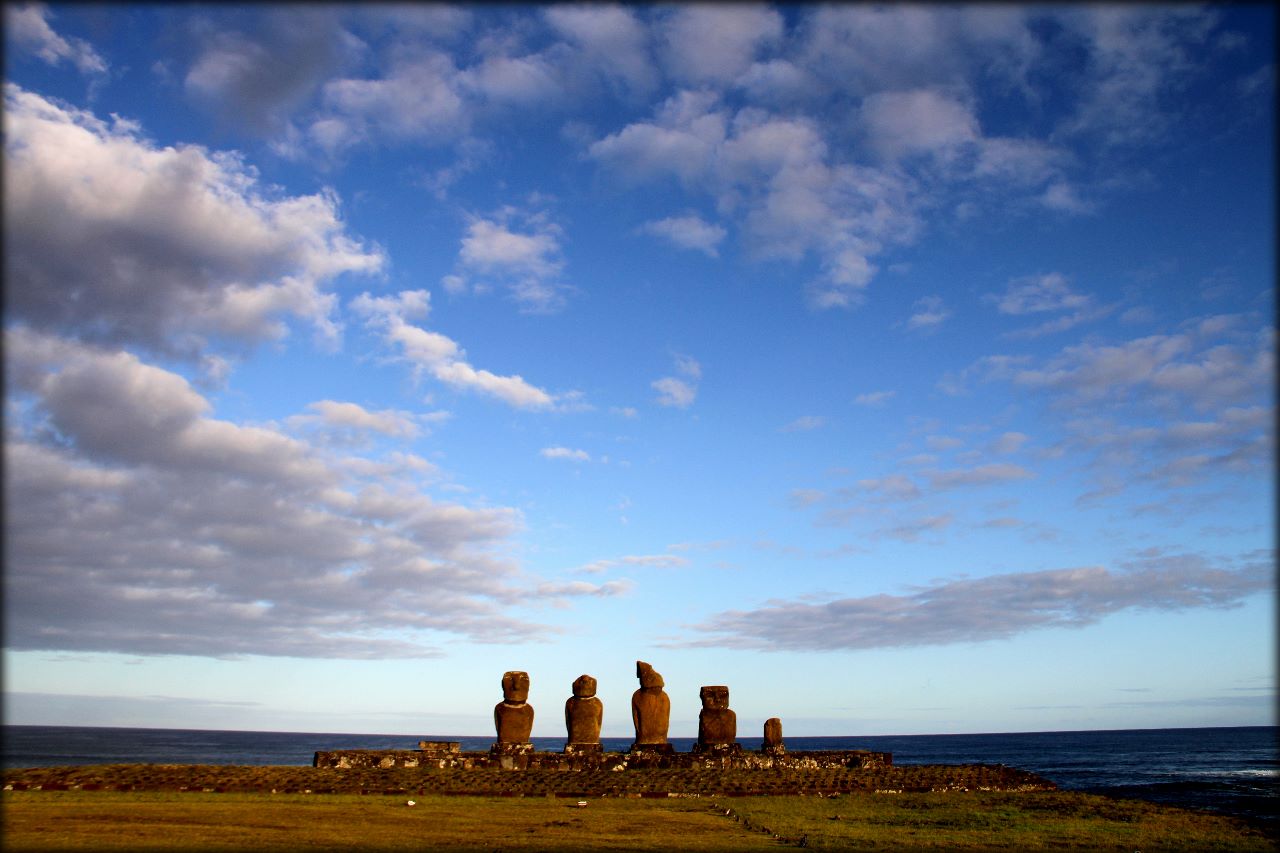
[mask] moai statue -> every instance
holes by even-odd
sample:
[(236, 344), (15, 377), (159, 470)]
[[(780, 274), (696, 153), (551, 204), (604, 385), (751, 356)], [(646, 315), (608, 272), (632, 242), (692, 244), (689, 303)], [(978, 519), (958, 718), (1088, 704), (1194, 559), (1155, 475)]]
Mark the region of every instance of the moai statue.
[(565, 717), (568, 734), (565, 753), (586, 752), (598, 752), (602, 750), (600, 739), (603, 705), (600, 699), (596, 697), (597, 683), (596, 679), (584, 673), (573, 682), (573, 695), (565, 702)]
[(507, 671), (502, 678), (502, 685), (504, 700), (494, 707), (494, 717), (497, 734), (496, 749), (505, 745), (517, 745), (531, 749), (530, 736), (534, 718), (534, 708), (527, 703), (530, 682), (528, 674), (522, 671)]
[(780, 719), (775, 717), (764, 721), (762, 751), (769, 753), (781, 753), (786, 751), (782, 738), (782, 727)]
[(697, 743), (699, 747), (729, 746), (734, 744), (736, 737), (736, 713), (729, 708), (729, 690), (727, 686), (704, 686), (699, 690), (703, 707), (699, 714), (698, 739)]
[(667, 741), (670, 712), (670, 697), (663, 691), (664, 683), (662, 676), (647, 663), (637, 660), (636, 673), (641, 686), (632, 696), (632, 712), (636, 735), (633, 747), (666, 747), (665, 751), (672, 751)]

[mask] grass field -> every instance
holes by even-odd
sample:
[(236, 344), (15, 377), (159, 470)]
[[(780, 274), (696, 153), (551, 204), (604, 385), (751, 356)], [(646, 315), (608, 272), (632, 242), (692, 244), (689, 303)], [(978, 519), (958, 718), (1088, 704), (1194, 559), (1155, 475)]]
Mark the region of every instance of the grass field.
[(581, 808), (576, 801), (550, 797), (415, 796), (412, 807), (404, 795), (207, 793), (89, 791), (8, 791), (3, 794), (4, 851), (208, 850), (212, 851), (433, 850), (443, 851), (660, 850), (775, 850), (793, 847), (852, 850), (1013, 850), (1076, 849), (1130, 851), (1274, 851), (1276, 842), (1236, 820), (1138, 802), (1059, 792), (940, 792), (921, 794), (857, 794), (832, 797), (712, 797), (658, 799), (592, 798)]

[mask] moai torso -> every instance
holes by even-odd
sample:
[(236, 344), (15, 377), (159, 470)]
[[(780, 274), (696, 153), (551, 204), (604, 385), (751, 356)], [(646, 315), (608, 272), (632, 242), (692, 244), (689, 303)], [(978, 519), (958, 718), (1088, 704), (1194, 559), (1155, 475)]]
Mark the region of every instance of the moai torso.
[(728, 708), (729, 698), (729, 691), (727, 686), (703, 686), (700, 691), (703, 707), (699, 714), (698, 743), (705, 745), (732, 744), (736, 741), (736, 713)]
[(769, 719), (764, 723), (763, 736), (763, 742), (762, 746), (767, 749), (772, 748), (777, 748), (783, 746), (782, 735), (782, 727), (780, 719), (775, 717)]
[(573, 683), (573, 695), (565, 703), (565, 717), (569, 743), (576, 744), (599, 743), (602, 719), (603, 703), (595, 696), (597, 685), (596, 679), (584, 674)]
[(645, 662), (637, 661), (637, 673), (641, 686), (632, 696), (632, 710), (636, 744), (666, 744), (670, 713), (670, 699), (663, 690), (664, 682), (660, 674)]
[(529, 742), (534, 718), (534, 710), (527, 702), (529, 687), (529, 678), (526, 672), (510, 671), (504, 674), (502, 681), (504, 701), (495, 706), (494, 715), (498, 744)]

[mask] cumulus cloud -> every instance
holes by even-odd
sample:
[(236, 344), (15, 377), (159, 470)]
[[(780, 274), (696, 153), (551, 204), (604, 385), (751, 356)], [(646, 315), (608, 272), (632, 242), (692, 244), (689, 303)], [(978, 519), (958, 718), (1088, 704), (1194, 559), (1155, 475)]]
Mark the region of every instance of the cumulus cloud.
[(875, 408), (880, 407), (887, 403), (897, 393), (894, 391), (882, 391), (861, 393), (854, 398), (854, 403), (858, 405)]
[(718, 257), (718, 245), (728, 233), (722, 226), (709, 223), (694, 214), (680, 217), (672, 217), (645, 223), (641, 228), (642, 232), (661, 237), (681, 248), (701, 251), (710, 257)]
[(758, 51), (764, 46), (779, 39), (783, 32), (783, 19), (776, 10), (756, 5), (714, 5), (696, 4), (676, 7), (662, 24), (666, 70), (676, 79), (694, 84), (731, 83), (751, 67)]
[(1196, 554), (1145, 554), (1112, 568), (1097, 566), (1020, 573), (938, 582), (899, 594), (881, 594), (816, 603), (805, 601), (773, 601), (755, 610), (722, 612), (695, 628), (705, 636), (682, 645), (788, 651), (827, 651), (943, 645), (1008, 639), (1037, 629), (1088, 626), (1120, 611), (1139, 610), (1175, 612), (1198, 608), (1230, 608), (1273, 588), (1273, 556), (1244, 558), (1220, 565)]
[(364, 292), (351, 303), (352, 310), (364, 317), (368, 326), (380, 332), (387, 344), (396, 346), (407, 361), (414, 365), (415, 371), (425, 371), (446, 385), (487, 394), (518, 408), (541, 409), (553, 407), (556, 399), (551, 394), (527, 382), (519, 375), (502, 376), (472, 366), (457, 343), (443, 334), (427, 330), (407, 322), (408, 318), (425, 317), (429, 306), (429, 292), (420, 290), (402, 292), (394, 297), (376, 297)]
[(671, 376), (659, 378), (651, 383), (651, 387), (658, 392), (657, 402), (662, 406), (680, 408), (687, 408), (695, 401), (701, 376), (701, 364), (692, 358), (684, 355), (676, 355), (675, 364), (679, 377)]
[(344, 273), (377, 273), (385, 263), (382, 251), (348, 235), (339, 216), (337, 197), (330, 191), (308, 196), (282, 196), (259, 186), (255, 171), (233, 153), (208, 151), (198, 146), (159, 147), (143, 138), (139, 126), (117, 117), (110, 123), (7, 83), (4, 214), (6, 303), (10, 317), (36, 327), (118, 344), (141, 345), (157, 351), (195, 356), (210, 334), (245, 343), (284, 336), (289, 316), (309, 321), (323, 338), (336, 341), (340, 328), (334, 319), (335, 297), (324, 288)]
[(941, 325), (950, 315), (941, 297), (935, 295), (919, 298), (914, 304), (914, 313), (907, 319), (907, 329), (912, 330), (919, 330), (932, 331)]
[(561, 446), (546, 447), (540, 451), (540, 455), (548, 459), (559, 459), (580, 462), (587, 462), (591, 461), (591, 455), (584, 450), (569, 448)]
[(979, 135), (978, 123), (969, 107), (936, 91), (922, 89), (903, 92), (881, 92), (866, 98), (861, 109), (861, 118), (867, 128), (871, 147), (883, 158), (894, 159), (924, 153), (945, 157), (959, 144), (976, 141)]
[(995, 302), (1000, 313), (1012, 315), (1079, 309), (1089, 304), (1090, 298), (1086, 295), (1074, 292), (1066, 276), (1056, 272), (1011, 279), (1003, 295), (987, 297)]
[(827, 421), (825, 417), (808, 415), (800, 417), (779, 428), (779, 431), (784, 432), (811, 431), (825, 426)]
[(638, 20), (632, 9), (617, 5), (555, 5), (544, 10), (545, 18), (557, 32), (577, 46), (592, 71), (628, 93), (646, 93), (657, 84), (657, 74), (649, 55), (649, 35), (645, 25)]
[[(272, 428), (243, 425), (214, 417), (211, 403), (180, 376), (125, 354), (20, 329), (6, 334), (11, 399), (21, 405), (22, 418), (9, 420), (5, 452), (7, 640), (11, 648), (224, 656), (246, 654), (371, 658), (434, 655), (441, 637), (464, 636), (481, 642), (526, 639), (553, 629), (508, 616), (507, 607), (528, 598), (610, 594), (618, 589), (541, 588), (537, 579), (526, 579), (505, 552), (523, 520), (515, 509), (443, 502), (422, 491), (411, 478), (421, 468), (410, 454), (390, 454), (384, 460), (345, 457)], [(315, 415), (403, 434), (403, 420), (340, 405), (313, 408)]]
[(586, 154), (610, 171), (630, 183), (671, 176), (689, 188), (711, 194), (721, 211), (740, 221), (745, 244), (754, 257), (798, 260), (812, 252), (820, 259), (821, 276), (808, 286), (809, 299), (818, 308), (855, 305), (876, 271), (869, 258), (886, 245), (912, 240), (919, 225), (904, 179), (888, 171), (833, 162), (818, 123), (798, 115), (776, 116), (755, 107), (732, 112), (709, 90), (685, 90), (659, 105), (652, 120), (635, 122), (590, 144)]
[(368, 78), (340, 78), (325, 82), (321, 91), (323, 110), (311, 120), (305, 134), (309, 141), (332, 155), (361, 142), (383, 138), (395, 141), (418, 140), (437, 143), (452, 141), (466, 136), (472, 124), (472, 113), (464, 99), (458, 69), (449, 55), (437, 50), (424, 50), (419, 54), (399, 59), (383, 76)]
[[(560, 241), (562, 229), (543, 214), (520, 215), (514, 208), (503, 208), (495, 219), (473, 218), (468, 225), (458, 256), (458, 272), (446, 278), (445, 289), (455, 293), (488, 289), (490, 281), (501, 283), (523, 309), (534, 312), (554, 311), (563, 305), (566, 286), (558, 281), (564, 265)], [(510, 223), (515, 218), (523, 219), (525, 225), (519, 230)]]
[(336, 10), (314, 7), (264, 11), (259, 32), (249, 33), (229, 29), (209, 31), (183, 82), (186, 92), (196, 102), (207, 105), (227, 121), (267, 136), (297, 134), (290, 117), (316, 93), (323, 81), (337, 71), (345, 59), (355, 54), (361, 42), (339, 25)]
[(6, 42), (35, 55), (48, 64), (56, 66), (66, 60), (83, 73), (101, 74), (107, 71), (107, 63), (93, 48), (89, 43), (81, 39), (64, 37), (55, 32), (50, 23), (51, 14), (47, 5), (42, 3), (19, 4), (5, 5), (4, 14)]

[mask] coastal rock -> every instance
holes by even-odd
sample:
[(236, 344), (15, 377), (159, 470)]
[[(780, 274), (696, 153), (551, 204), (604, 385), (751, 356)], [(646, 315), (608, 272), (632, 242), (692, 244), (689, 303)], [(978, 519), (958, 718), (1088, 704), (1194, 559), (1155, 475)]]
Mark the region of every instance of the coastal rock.
[(632, 713), (635, 730), (635, 746), (667, 744), (667, 736), (670, 714), (670, 699), (663, 689), (665, 685), (661, 675), (646, 662), (636, 661), (636, 674), (641, 686), (632, 696)]

